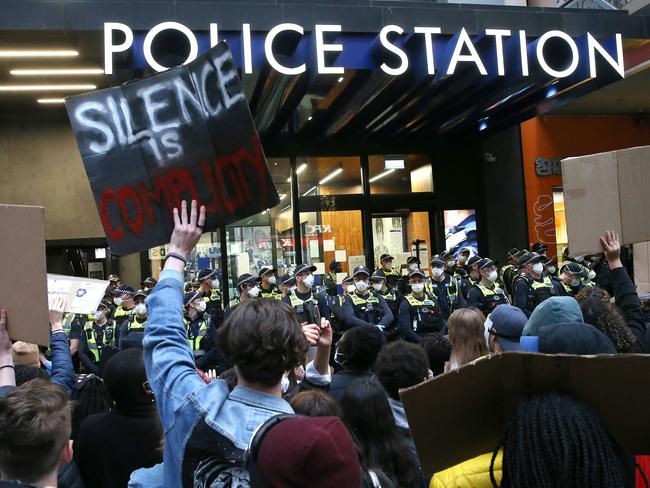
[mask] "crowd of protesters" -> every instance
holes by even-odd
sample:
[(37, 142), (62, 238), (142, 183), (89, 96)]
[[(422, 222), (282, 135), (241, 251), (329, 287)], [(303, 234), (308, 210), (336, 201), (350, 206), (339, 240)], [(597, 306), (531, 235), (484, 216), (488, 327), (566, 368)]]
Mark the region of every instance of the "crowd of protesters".
[[(523, 398), (503, 434), (503, 441), (484, 454), (434, 474), (423, 469), (399, 392), (492, 354), (525, 350), (553, 354), (621, 354), (650, 352), (648, 329), (636, 289), (621, 262), (619, 237), (611, 231), (601, 238), (603, 252), (598, 261), (608, 280), (597, 287), (588, 273), (595, 268), (572, 258), (559, 270), (540, 253), (512, 250), (509, 263), (498, 271), (494, 261), (462, 252), (458, 262), (445, 255), (434, 256), (430, 278), (419, 269), (419, 260), (412, 258), (405, 278), (393, 271), (390, 256), (382, 256), (382, 267), (372, 273), (360, 266), (343, 283), (343, 295), (334, 291), (336, 280), (330, 278), (326, 293), (313, 293), (313, 267), (303, 264), (277, 286), (273, 268), (238, 278), (239, 299), (222, 308), (213, 271), (200, 272), (196, 289), (185, 290), (184, 273), (187, 258), (202, 234), (206, 210), (184, 204), (174, 211), (175, 226), (160, 281), (144, 283), (141, 291), (117, 283), (84, 326), (67, 319), (63, 298), (50, 303), (50, 351), (10, 340), (6, 330), (6, 311), (0, 315), (0, 487), (355, 487), (619, 487), (648, 486), (644, 469), (648, 460), (625, 451), (590, 407), (567, 395), (552, 392)], [(76, 375), (72, 357), (77, 350), (86, 374)], [(431, 422), (446, 422), (432, 411)]]

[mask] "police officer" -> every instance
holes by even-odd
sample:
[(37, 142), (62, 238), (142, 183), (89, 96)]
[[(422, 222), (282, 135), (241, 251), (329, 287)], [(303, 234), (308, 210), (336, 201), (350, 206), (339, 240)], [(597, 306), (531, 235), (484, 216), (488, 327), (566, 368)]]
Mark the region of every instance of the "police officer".
[(575, 297), (583, 288), (583, 279), (588, 276), (585, 268), (578, 263), (569, 261), (569, 262), (564, 263), (560, 270), (559, 280), (564, 291), (564, 295)]
[(121, 350), (125, 339), (128, 335), (135, 332), (139, 335), (143, 335), (146, 326), (147, 316), (147, 310), (145, 300), (148, 294), (145, 290), (139, 290), (134, 294), (133, 301), (134, 304), (132, 316), (126, 321), (121, 324), (119, 331), (118, 346)]
[(152, 277), (148, 277), (142, 281), (141, 284), (141, 289), (142, 289), (148, 292), (151, 292), (156, 285), (157, 284), (157, 280)]
[(121, 285), (121, 281), (120, 277), (116, 274), (110, 274), (108, 278), (109, 283), (109, 287), (112, 291), (119, 287)]
[(449, 276), (454, 277), (459, 283), (462, 278), (458, 271), (458, 267), (456, 266), (456, 262), (454, 259), (453, 253), (449, 251), (445, 251), (439, 256), (444, 260), (445, 264), (445, 274)]
[(413, 271), (419, 269), (421, 264), (420, 259), (416, 256), (409, 256), (406, 262), (407, 270), (407, 274), (401, 277), (398, 282), (397, 288), (401, 295), (404, 296), (408, 295), (411, 291), (409, 280), (409, 274)]
[(404, 297), (400, 305), (398, 319), (399, 328), (401, 337), (410, 342), (419, 343), (424, 336), (431, 333), (446, 333), (446, 323), (442, 316), (436, 297), (425, 290), (425, 274), (419, 268), (410, 272), (409, 277), (409, 282), (412, 292)]
[(312, 289), (314, 285), (314, 273), (317, 268), (311, 265), (302, 263), (296, 266), (294, 270), (294, 276), (296, 283), (296, 289), (290, 291), (283, 301), (291, 306), (297, 314), (298, 318), (301, 323), (313, 323), (320, 326), (320, 321), (319, 317), (323, 317), (329, 320), (330, 316), (330, 312), (329, 305), (325, 296), (319, 293), (314, 293)]
[(354, 292), (356, 288), (352, 277), (346, 276), (342, 282), (342, 294), (338, 294), (330, 299), (331, 325), (335, 334), (341, 335), (345, 329), (345, 323), (343, 311), (343, 304), (346, 298), (349, 294)]
[[(380, 261), (379, 266), (376, 270), (381, 270), (384, 274), (386, 278), (386, 284), (389, 288), (394, 289), (397, 285), (401, 277), (399, 273), (393, 266), (394, 258), (388, 254), (382, 254), (380, 257)], [(407, 259), (407, 265), (409, 265), (409, 261)]]
[(346, 330), (356, 326), (365, 325), (375, 325), (382, 331), (393, 322), (393, 315), (384, 298), (370, 289), (370, 275), (369, 270), (364, 266), (357, 266), (352, 274), (356, 290), (347, 296), (343, 304), (344, 321)]
[(499, 273), (506, 292), (512, 297), (512, 291), (510, 285), (512, 278), (512, 273), (518, 272), (518, 257), (520, 250), (516, 248), (511, 248), (506, 252), (507, 263), (501, 267)]
[(284, 274), (280, 279), (279, 288), (281, 292), (282, 298), (287, 296), (291, 288), (295, 286), (295, 279), (288, 274)]
[(487, 317), (498, 305), (510, 303), (505, 291), (498, 283), (499, 277), (495, 261), (488, 258), (483, 258), (477, 264), (481, 277), (480, 281), (470, 288), (468, 300), (468, 307), (479, 309)]
[(259, 297), (260, 293), (260, 289), (258, 284), (259, 278), (249, 273), (245, 273), (240, 275), (237, 282), (237, 289), (239, 296), (232, 299), (224, 311), (224, 321), (228, 318), (233, 309), (240, 303), (249, 299), (254, 299)]
[(118, 345), (119, 343), (119, 335), (122, 329), (122, 326), (130, 320), (134, 314), (134, 299), (135, 291), (130, 285), (121, 285), (115, 289), (113, 293), (115, 297), (114, 300), (114, 304), (116, 308), (113, 314), (113, 318), (116, 323), (116, 339)]
[(458, 279), (447, 274), (446, 269), (446, 262), (443, 255), (434, 255), (431, 261), (431, 278), (426, 284), (426, 290), (437, 297), (441, 312), (446, 321), (454, 310), (465, 307), (465, 301), (460, 289)]
[(558, 273), (557, 264), (556, 258), (552, 258), (544, 262), (544, 273), (549, 276), (553, 279), (556, 279), (558, 275), (556, 274)]
[(100, 365), (105, 348), (109, 346), (114, 348), (115, 342), (116, 323), (111, 317), (111, 307), (109, 302), (102, 300), (92, 318), (85, 323), (79, 346), (79, 358), (86, 372), (99, 375), (101, 371)]
[(330, 263), (329, 269), (330, 271), (325, 276), (324, 280), (325, 290), (328, 296), (333, 297), (338, 296), (337, 283), (337, 274), (342, 272), (342, 264), (335, 260)]
[(543, 276), (543, 272), (544, 268), (542, 262), (545, 259), (536, 253), (531, 252), (523, 255), (520, 259), (520, 269), (522, 273), (516, 280), (514, 284), (514, 305), (520, 308), (529, 317), (535, 308), (541, 303), (552, 296), (562, 295), (564, 291), (559, 283), (553, 280), (548, 276)]
[(402, 299), (401, 295), (397, 289), (389, 287), (387, 283), (387, 278), (382, 270), (376, 270), (370, 278), (372, 287), (377, 294), (384, 298), (393, 315), (393, 321), (385, 328), (384, 332), (388, 340), (395, 340), (399, 337), (398, 322), (399, 305)]
[(463, 298), (467, 301), (471, 287), (479, 282), (481, 278), (477, 263), (481, 260), (481, 256), (475, 255), (469, 258), (466, 262), (467, 275), (461, 279), (460, 285), (461, 291)]
[(214, 333), (209, 315), (206, 313), (207, 309), (207, 304), (201, 292), (196, 291), (184, 294), (184, 313), (183, 320), (187, 336), (187, 338), (195, 358), (203, 355), (209, 348), (209, 344), (214, 337)]
[(276, 269), (270, 266), (264, 266), (259, 270), (260, 296), (263, 298), (271, 298), (281, 300), (282, 298), (282, 294), (277, 286)]
[(63, 316), (62, 321), (62, 327), (68, 339), (71, 357), (78, 353), (80, 339), (82, 334), (82, 330), (86, 319), (86, 315), (66, 312)]
[(223, 300), (221, 292), (219, 288), (220, 286), (218, 275), (218, 271), (207, 268), (199, 271), (197, 276), (198, 286), (197, 291), (201, 292), (206, 303), (206, 311), (210, 318), (215, 328), (219, 328), (223, 322), (224, 317), (223, 306)]

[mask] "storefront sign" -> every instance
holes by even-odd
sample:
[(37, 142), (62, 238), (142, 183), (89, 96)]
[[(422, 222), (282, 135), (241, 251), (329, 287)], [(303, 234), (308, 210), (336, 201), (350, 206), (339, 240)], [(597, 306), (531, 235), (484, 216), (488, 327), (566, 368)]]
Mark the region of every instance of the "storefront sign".
[(204, 230), (209, 231), (276, 205), (279, 201), (241, 86), (233, 59), (227, 45), (222, 42), (188, 65), (117, 87), (68, 98), (66, 106), (111, 250), (117, 256), (143, 251), (169, 241), (173, 227), (172, 209), (183, 200), (197, 200), (206, 206), (207, 214)]
[[(486, 29), (483, 35), (491, 40), (493, 49), (488, 56), (482, 56), (476, 44), (482, 36), (472, 39), (464, 27), (455, 36), (441, 36), (441, 26), (414, 27), (411, 32), (399, 25), (386, 25), (378, 34), (378, 42), (369, 43), (368, 48), (374, 51), (378, 44), (378, 57), (377, 68), (391, 76), (400, 76), (407, 72), (413, 64), (426, 66), (427, 73), (432, 76), (439, 71), (452, 76), (463, 63), (471, 63), (482, 76), (514, 74), (514, 67), (520, 76), (529, 76), (531, 63), (535, 63), (551, 77), (562, 78), (570, 76), (580, 68), (588, 69), (589, 76), (597, 77), (596, 63), (600, 58), (624, 78), (622, 38), (619, 33), (602, 44), (589, 33), (576, 40), (561, 30), (550, 30), (530, 44), (525, 30)], [(242, 48), (241, 67), (244, 74), (252, 74), (255, 63), (260, 64), (265, 60), (271, 68), (285, 75), (298, 75), (310, 69), (320, 74), (344, 75), (346, 65), (328, 61), (325, 57), (334, 53), (341, 57), (346, 56), (346, 44), (342, 39), (342, 26), (315, 24), (309, 36), (302, 25), (291, 23), (278, 24), (265, 33), (252, 32), (250, 24), (244, 22), (239, 39)], [(176, 22), (162, 22), (146, 32), (141, 42), (136, 42), (133, 30), (123, 23), (107, 22), (104, 27), (105, 74), (113, 74), (113, 55), (135, 49), (141, 50), (135, 56), (143, 55), (147, 66), (157, 71), (167, 70), (154, 55), (156, 42), (160, 34), (167, 31), (174, 31), (185, 38), (189, 49), (184, 65), (198, 57), (203, 40), (213, 47), (219, 40), (218, 24), (210, 23), (205, 26), (210, 38), (194, 32), (183, 24)], [(291, 62), (277, 52), (278, 38), (288, 32), (311, 44), (298, 56), (291, 56)], [(557, 66), (558, 62), (548, 57), (544, 47), (550, 42), (557, 42), (564, 45), (569, 63)], [(421, 59), (411, 59), (405, 41), (417, 37), (424, 43), (424, 50), (420, 52)], [(506, 63), (506, 45), (512, 41), (517, 44), (517, 63)], [(118, 31), (125, 39), (114, 44), (112, 35)], [(350, 42), (348, 50), (358, 49), (358, 43)], [(362, 56), (368, 59), (368, 52), (362, 52)]]
[(562, 167), (561, 162), (562, 158), (550, 159), (539, 157), (535, 160), (535, 171), (537, 176), (562, 176)]

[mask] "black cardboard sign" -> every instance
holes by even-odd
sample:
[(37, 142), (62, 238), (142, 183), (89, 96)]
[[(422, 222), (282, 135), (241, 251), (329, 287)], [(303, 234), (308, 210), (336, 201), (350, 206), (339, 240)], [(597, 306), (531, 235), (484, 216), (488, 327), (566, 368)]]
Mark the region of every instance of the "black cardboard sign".
[(514, 413), (520, 400), (532, 394), (554, 392), (569, 394), (591, 407), (602, 419), (615, 439), (631, 454), (650, 454), (650, 424), (647, 420), (647, 410), (650, 403), (650, 389), (647, 384), (650, 373), (650, 355), (613, 355), (591, 356), (551, 355), (524, 353), (505, 353), (480, 359), (461, 368), (400, 392), (420, 460), (426, 473), (432, 474), (484, 453), (491, 452), (497, 447), (502, 439), (507, 423)]
[(225, 42), (220, 43), (190, 63), (128, 84), (66, 99), (66, 107), (112, 253), (118, 256), (143, 251), (169, 241), (173, 228), (172, 208), (184, 200), (196, 199), (207, 208), (206, 232), (277, 205), (279, 201), (231, 54)]

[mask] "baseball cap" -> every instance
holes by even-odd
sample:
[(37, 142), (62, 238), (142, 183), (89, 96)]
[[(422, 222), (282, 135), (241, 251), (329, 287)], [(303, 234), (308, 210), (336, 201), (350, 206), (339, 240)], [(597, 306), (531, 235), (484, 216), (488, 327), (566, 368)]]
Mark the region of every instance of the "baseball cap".
[(380, 257), (380, 263), (387, 260), (394, 260), (394, 259), (391, 255), (387, 254), (382, 254)]
[(248, 282), (257, 282), (258, 278), (249, 273), (245, 273), (241, 275), (240, 275), (237, 282), (237, 287), (239, 287), (244, 284)]
[(108, 276), (108, 281), (120, 281), (120, 277), (116, 274), (112, 274)]
[(200, 270), (197, 277), (198, 281), (202, 281), (206, 279), (215, 279), (217, 270), (214, 270), (207, 268), (204, 269)]
[(418, 257), (414, 256), (409, 256), (406, 261), (407, 266), (408, 265), (413, 262), (416, 262), (419, 266), (420, 262), (420, 261)]
[(144, 288), (145, 284), (153, 287), (157, 284), (157, 280), (152, 277), (148, 277), (142, 281), (141, 284)]
[(471, 266), (477, 264), (482, 259), (480, 256), (476, 255), (471, 257), (470, 257), (467, 262), (467, 266)]
[(120, 296), (126, 294), (130, 294), (128, 295), (134, 296), (136, 292), (134, 288), (128, 285), (120, 285), (120, 286), (116, 288), (112, 293), (116, 296)]
[(376, 282), (387, 279), (386, 278), (386, 276), (383, 270), (377, 270), (373, 272), (371, 276), (371, 280)]
[(288, 274), (283, 274), (279, 279), (279, 283), (282, 285), (286, 284), (290, 284), (295, 281), (294, 277)]
[(496, 265), (496, 261), (493, 260), (489, 258), (482, 258), (477, 264), (479, 270), (482, 270), (494, 265)]
[(145, 297), (147, 297), (149, 293), (147, 290), (141, 289), (134, 293), (134, 298), (140, 296), (147, 298)]
[(424, 278), (426, 277), (424, 273), (424, 272), (419, 269), (416, 269), (412, 271), (408, 274), (409, 279), (416, 276), (420, 276)]
[(488, 316), (486, 320), (486, 329), (488, 333), (497, 337), (500, 345), (504, 351), (523, 351), (520, 341), (527, 318), (523, 311), (517, 307), (506, 304), (501, 304), (496, 307)]
[(522, 267), (526, 265), (526, 264), (530, 264), (543, 261), (543, 257), (538, 254), (534, 252), (528, 252), (526, 253), (520, 257), (519, 262), (519, 266)]
[(351, 276), (347, 276), (342, 280), (342, 284), (350, 283), (353, 282), (353, 278)]
[(520, 251), (516, 248), (512, 248), (507, 251), (507, 257), (510, 258), (514, 258), (517, 254)]
[(366, 267), (362, 265), (361, 265), (354, 268), (353, 274), (352, 276), (354, 277), (360, 274), (364, 274), (368, 276), (370, 276), (370, 273)]
[(431, 265), (438, 264), (442, 266), (446, 265), (444, 256), (440, 254), (437, 254), (433, 256), (431, 260)]
[(298, 264), (294, 270), (293, 275), (295, 277), (301, 273), (308, 272), (314, 272), (317, 270), (316, 266), (311, 265), (303, 263), (304, 264)]
[(542, 243), (538, 242), (532, 246), (532, 252), (535, 252), (539, 254), (545, 254), (548, 248), (548, 246)]
[(113, 308), (112, 307), (112, 304), (106, 300), (101, 300), (98, 306), (98, 308), (103, 307), (109, 309)]
[(186, 306), (191, 302), (198, 298), (202, 298), (203, 296), (202, 292), (196, 291), (192, 291), (194, 292), (189, 292), (184, 294), (183, 297), (183, 302), (184, 306)]
[(271, 266), (264, 266), (260, 268), (258, 276), (261, 278), (261, 277), (270, 272), (276, 273), (277, 269)]

